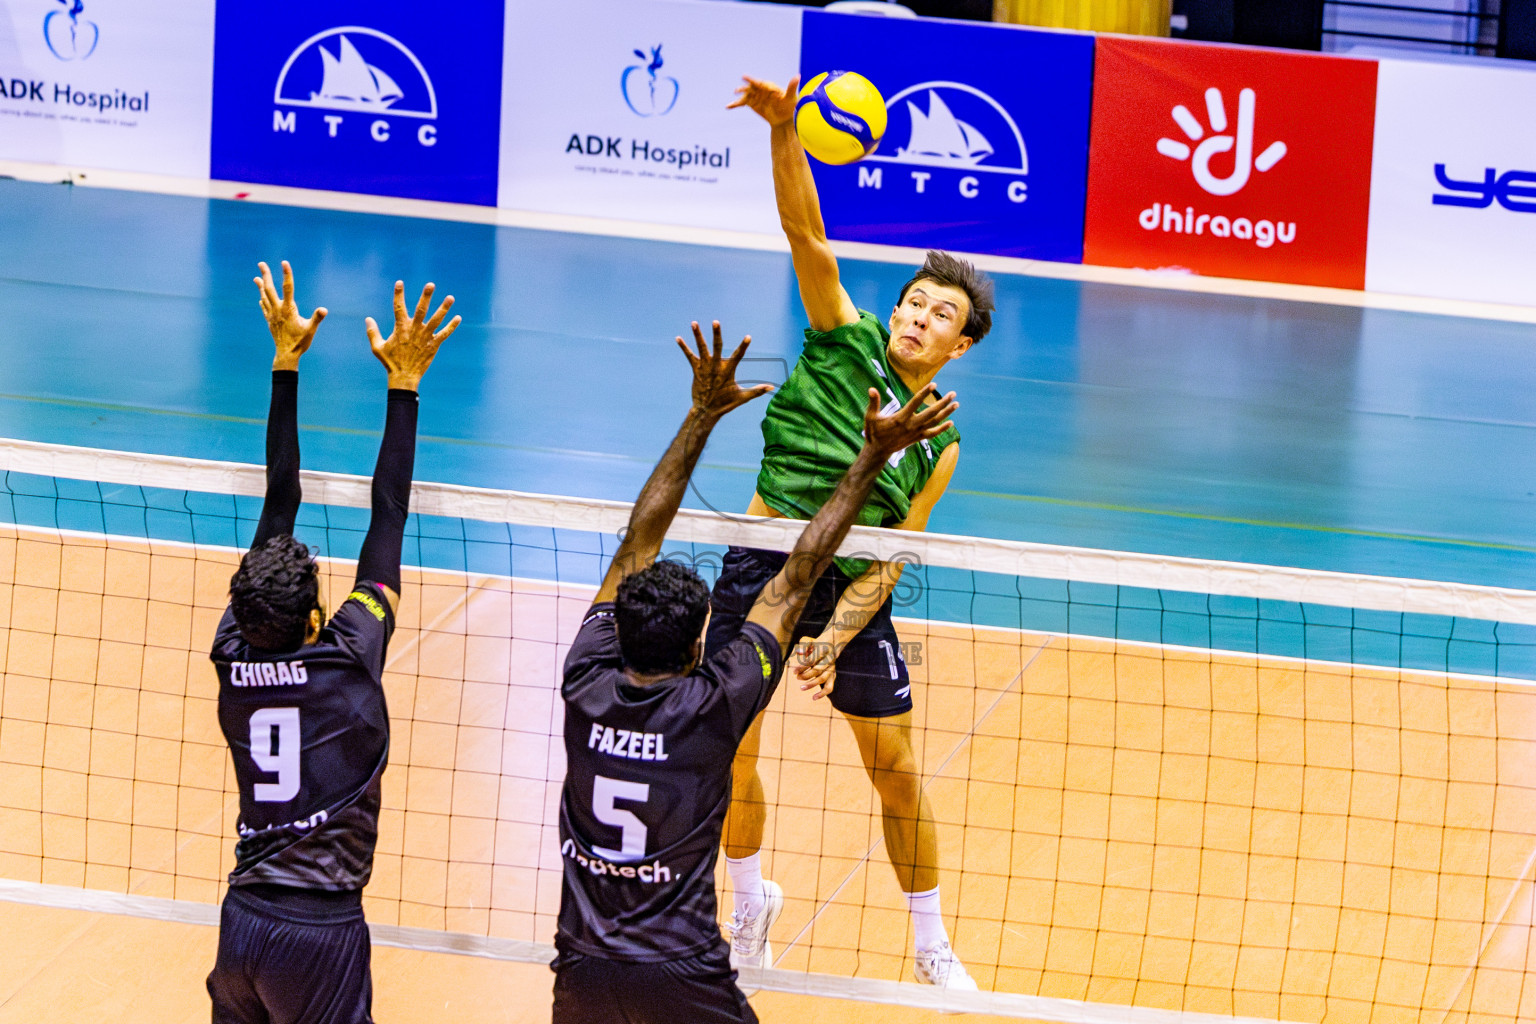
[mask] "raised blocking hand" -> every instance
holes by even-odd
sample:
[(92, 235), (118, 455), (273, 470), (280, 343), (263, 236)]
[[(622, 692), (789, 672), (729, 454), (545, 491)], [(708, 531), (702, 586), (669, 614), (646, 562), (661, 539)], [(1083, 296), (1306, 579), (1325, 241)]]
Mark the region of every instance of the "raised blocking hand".
[(745, 337), (729, 358), (722, 358), (723, 342), (720, 322), (713, 321), (713, 344), (707, 347), (698, 321), (691, 324), (697, 350), (696, 355), (679, 335), (675, 340), (693, 369), (692, 399), (694, 408), (711, 419), (717, 420), (734, 409), (774, 389), (769, 383), (743, 389), (735, 380), (736, 369), (750, 345), (750, 336)]
[(948, 429), (953, 424), (947, 419), (959, 406), (952, 391), (925, 408), (920, 407), (925, 398), (936, 392), (936, 387), (930, 383), (919, 390), (905, 406), (887, 415), (882, 413), (878, 390), (869, 388), (869, 401), (865, 415), (866, 447), (875, 449), (885, 458), (917, 442), (934, 437)]
[(735, 90), (736, 98), (726, 109), (749, 107), (765, 119), (770, 125), (777, 126), (789, 122), (794, 116), (800, 80), (798, 74), (782, 89), (775, 83), (743, 76), (744, 85)]
[(324, 307), (317, 307), (308, 319), (300, 316), (294, 297), (294, 283), (292, 270), (288, 260), (280, 263), (283, 275), (282, 290), (280, 298), (269, 267), (265, 262), (258, 262), (260, 276), (252, 279), (258, 288), (260, 305), (276, 347), (273, 370), (295, 370), (303, 353), (309, 348), (320, 324), (328, 314)]
[(394, 329), (387, 338), (382, 337), (377, 324), (371, 316), (365, 320), (367, 334), (373, 353), (386, 368), (388, 375), (388, 387), (417, 390), (421, 378), (431, 364), (440, 346), (460, 325), (462, 317), (456, 316), (439, 330), (439, 326), (454, 304), (453, 296), (446, 297), (431, 318), (427, 318), (435, 285), (428, 282), (419, 298), (413, 315), (406, 314), (404, 281), (396, 281), (394, 289)]

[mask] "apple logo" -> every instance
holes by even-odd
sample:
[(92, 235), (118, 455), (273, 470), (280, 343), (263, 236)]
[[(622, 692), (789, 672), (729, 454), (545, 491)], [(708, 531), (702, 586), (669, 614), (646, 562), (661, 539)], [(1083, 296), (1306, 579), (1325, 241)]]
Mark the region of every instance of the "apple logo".
[[(626, 103), (633, 112), (642, 117), (663, 116), (670, 112), (677, 100), (680, 87), (676, 79), (671, 77), (658, 77), (657, 72), (662, 66), (661, 44), (652, 47), (649, 59), (640, 49), (633, 50), (634, 55), (647, 63), (628, 66), (621, 77), (622, 92)], [(636, 76), (636, 72), (645, 72), (644, 88), (640, 85), (641, 79)]]
[(45, 40), (50, 50), (58, 59), (66, 61), (87, 59), (91, 56), (99, 40), (99, 27), (93, 22), (79, 20), (84, 8), (83, 0), (58, 0), (65, 10), (53, 10), (45, 17), (44, 26)]

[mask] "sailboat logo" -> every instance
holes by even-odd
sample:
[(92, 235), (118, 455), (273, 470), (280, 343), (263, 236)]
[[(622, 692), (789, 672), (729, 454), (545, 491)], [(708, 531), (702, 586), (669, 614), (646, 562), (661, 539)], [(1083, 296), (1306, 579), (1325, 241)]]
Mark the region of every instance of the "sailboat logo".
[(381, 31), (361, 26), (348, 26), (328, 29), (307, 39), (294, 50), (280, 72), (274, 92), (275, 104), (428, 119), (435, 119), (438, 113), (435, 89), (422, 64), (404, 44)]
[[(1028, 174), (1027, 148), (1016, 122), (1003, 106), (980, 90), (960, 82), (934, 81), (916, 84), (894, 94), (887, 102), (890, 127), (886, 136), (887, 148), (865, 160)], [(908, 126), (906, 143), (894, 145), (903, 122)]]

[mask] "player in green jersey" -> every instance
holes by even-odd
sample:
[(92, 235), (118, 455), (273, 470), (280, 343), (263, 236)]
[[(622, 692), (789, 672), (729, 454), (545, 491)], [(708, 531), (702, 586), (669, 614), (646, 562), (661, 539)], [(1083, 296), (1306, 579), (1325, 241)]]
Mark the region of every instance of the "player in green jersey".
[[(810, 167), (792, 126), (798, 78), (784, 87), (748, 78), (732, 107), (749, 107), (770, 123), (775, 196), (809, 322), (803, 355), (769, 406), (764, 422), (765, 453), (749, 515), (809, 519), (820, 508), (860, 449), (867, 390), (874, 387), (897, 409), (984, 336), (991, 326), (993, 283), (965, 261), (934, 251), (903, 289), (887, 322), (856, 307), (840, 282), (837, 260), (829, 244)], [(851, 725), (866, 768), (881, 798), (884, 835), (893, 868), (914, 915), (917, 980), (958, 989), (977, 988), (950, 946), (939, 905), (936, 829), (912, 746), (910, 684), (891, 616), (891, 594), (903, 570), (899, 563), (840, 560), (821, 578), (796, 632), (802, 642), (790, 662), (802, 689), (829, 699)], [(723, 836), (735, 905), (730, 927), (734, 960), (743, 967), (771, 964), (768, 930), (782, 907), (782, 889), (762, 876), (759, 859), (767, 810), (756, 765), (760, 739), (760, 718), (739, 749), (733, 772), (733, 803)], [(955, 471), (960, 437), (953, 428), (892, 457), (856, 522), (921, 532)], [(710, 649), (734, 636), (758, 593), (783, 563), (781, 554), (733, 547), (712, 596)]]

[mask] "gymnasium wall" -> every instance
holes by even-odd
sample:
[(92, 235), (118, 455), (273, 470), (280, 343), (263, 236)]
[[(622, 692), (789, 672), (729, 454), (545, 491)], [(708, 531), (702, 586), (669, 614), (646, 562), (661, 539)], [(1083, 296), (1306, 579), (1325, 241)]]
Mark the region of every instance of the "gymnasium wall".
[(874, 156), (848, 168), (814, 164), (830, 234), (837, 239), (1406, 294), (1536, 305), (1536, 71), (1517, 62), (1372, 59), (945, 21), (880, 19), (726, 0), (469, 0), (431, 13), (405, 0), (339, 0), (333, 3), (133, 0), (0, 0), (0, 159), (303, 187), (759, 233), (776, 232), (766, 132), (752, 114), (724, 109), (742, 73), (778, 79), (840, 67), (863, 72), (881, 88), (891, 112), (887, 136)]

